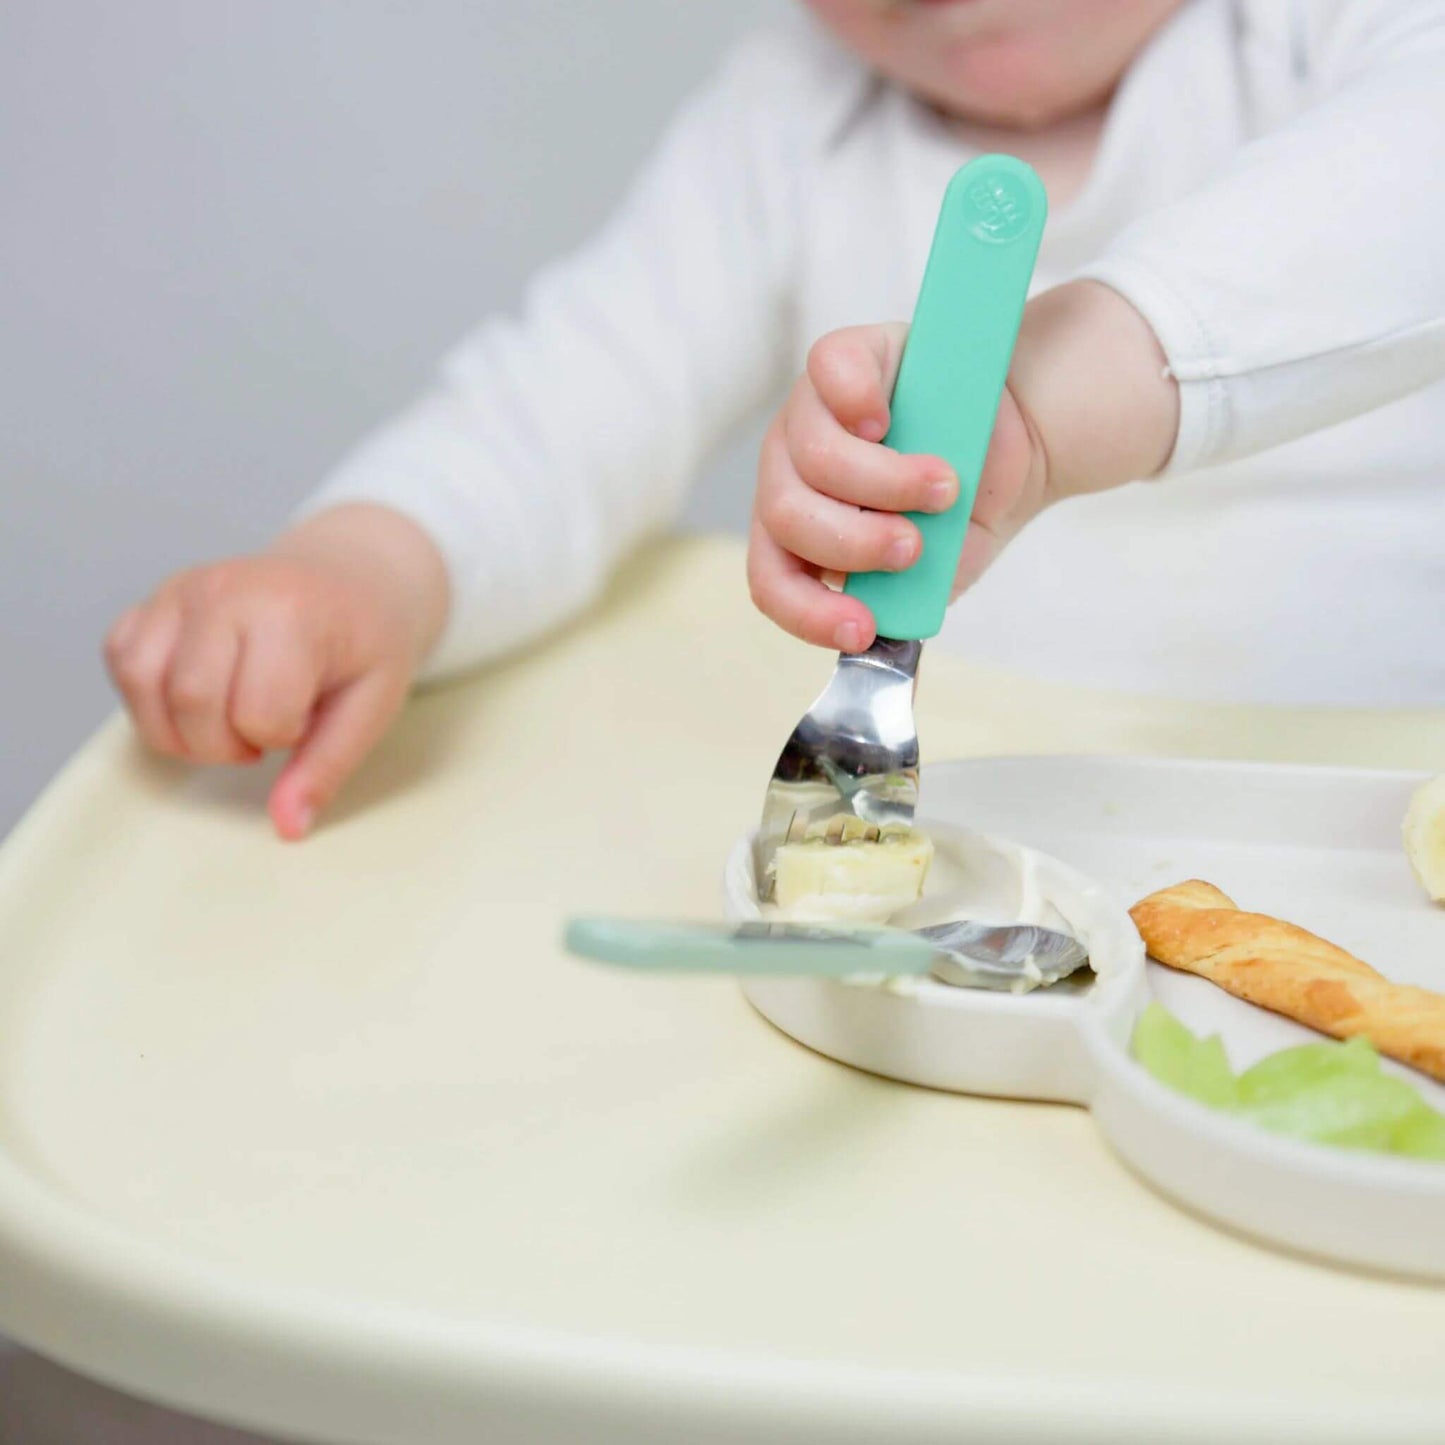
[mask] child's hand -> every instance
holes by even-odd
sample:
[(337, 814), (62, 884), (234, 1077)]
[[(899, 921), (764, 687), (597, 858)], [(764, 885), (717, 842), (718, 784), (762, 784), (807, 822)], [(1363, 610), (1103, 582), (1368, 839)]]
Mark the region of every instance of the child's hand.
[[(758, 608), (787, 631), (808, 642), (852, 653), (868, 647), (876, 632), (867, 606), (825, 585), (852, 571), (904, 570), (919, 558), (920, 532), (899, 511), (940, 512), (952, 505), (958, 493), (957, 479), (945, 461), (928, 455), (902, 455), (878, 444), (889, 426), (889, 400), (908, 328), (897, 324), (844, 329), (824, 337), (811, 348), (806, 371), (767, 433), (761, 454), (748, 561), (750, 590)], [(958, 568), (954, 596), (972, 583), (1019, 528), (1042, 507), (1047, 485), (1044, 451), (1013, 395), (1005, 390)]]
[[(956, 481), (938, 457), (899, 455), (877, 444), (887, 431), (891, 393), (907, 327), (896, 325), (852, 328), (827, 335), (813, 346), (805, 371), (764, 439), (749, 550), (749, 581), (756, 605), (784, 629), (809, 642), (852, 652), (869, 646), (876, 633), (865, 605), (826, 586), (848, 571), (906, 569), (918, 556), (921, 537), (900, 511), (945, 511), (957, 494)], [(1012, 536), (1047, 504), (1157, 475), (1171, 453), (1179, 426), (1179, 387), (1146, 320), (1118, 293), (1092, 280), (1078, 280), (1042, 292), (1026, 306), (955, 579), (955, 596), (977, 579)]]
[(271, 792), (270, 809), (277, 830), (288, 839), (300, 838), (389, 726), (406, 696), (415, 670), (439, 628), (446, 601), (443, 563), (430, 542), (406, 519), (378, 507), (350, 507), (316, 517), (283, 540), (275, 552), (196, 568), (169, 579), (149, 600), (118, 618), (105, 641), (105, 658), (143, 739), (161, 753), (199, 763), (252, 763), (269, 750), (294, 750)]

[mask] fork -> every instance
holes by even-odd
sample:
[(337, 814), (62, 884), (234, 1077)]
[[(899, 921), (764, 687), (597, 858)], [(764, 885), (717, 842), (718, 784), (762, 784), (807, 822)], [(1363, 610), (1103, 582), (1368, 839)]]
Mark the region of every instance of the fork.
[(1047, 210), (1044, 188), (1032, 168), (1012, 157), (988, 154), (963, 165), (947, 186), (891, 402), (891, 422), (884, 444), (899, 451), (936, 453), (951, 464), (959, 480), (959, 497), (946, 513), (909, 515), (924, 537), (920, 559), (905, 572), (854, 574), (844, 589), (870, 606), (878, 635), (866, 652), (841, 655), (831, 680), (788, 738), (770, 780), (753, 849), (760, 898), (773, 896), (775, 850), (838, 814), (854, 814), (869, 824), (912, 823), (919, 796), (919, 748), (913, 705), (922, 643), (941, 629), (1029, 287)]

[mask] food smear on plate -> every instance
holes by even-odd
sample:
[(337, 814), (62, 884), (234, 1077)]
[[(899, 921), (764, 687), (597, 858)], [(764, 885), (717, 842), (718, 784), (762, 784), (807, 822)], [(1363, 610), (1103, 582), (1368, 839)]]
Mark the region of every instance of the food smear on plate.
[(920, 830), (905, 824), (870, 825), (859, 817), (840, 815), (813, 829), (800, 840), (783, 843), (774, 854), (775, 900), (779, 910), (795, 921), (846, 921), (860, 923), (882, 923), (920, 898), (934, 852), (932, 840)]
[(1200, 1039), (1159, 1003), (1149, 1003), (1136, 1022), (1132, 1042), (1133, 1056), (1157, 1079), (1175, 1091), (1269, 1131), (1323, 1144), (1445, 1162), (1445, 1116), (1430, 1107), (1409, 1083), (1383, 1070), (1377, 1050), (1361, 1035), (1344, 1042), (1316, 1042), (1273, 1053), (1236, 1076), (1218, 1035)]
[[(1068, 898), (1080, 887), (1057, 876), (1062, 865), (1025, 846), (984, 835), (936, 819), (883, 826), (870, 833), (862, 819), (830, 820), (833, 842), (827, 842), (828, 827), (810, 829), (808, 836), (778, 848), (772, 898), (760, 900), (749, 875), (746, 902), (763, 921), (859, 927), (877, 925), (918, 932), (958, 924), (977, 924), (985, 929), (1023, 925), (1069, 935), (1088, 947), (1089, 938), (1072, 924), (1056, 895)], [(943, 956), (927, 981), (915, 973), (893, 978), (870, 974), (849, 977), (845, 982), (859, 986), (881, 985), (898, 994), (915, 994), (929, 982), (981, 987), (964, 963)], [(1053, 973), (1027, 958), (1017, 958), (1013, 993), (1056, 985), (1069, 974)], [(998, 988), (1001, 975), (994, 973), (988, 986)]]
[(1218, 888), (1202, 880), (1190, 880), (1150, 894), (1129, 911), (1150, 955), (1162, 964), (1203, 977), (1238, 997), (1342, 1040), (1361, 1035), (1382, 1052), (1445, 1083), (1445, 995), (1420, 987), (1394, 983), (1344, 949), (1300, 927), (1267, 915), (1246, 912)]

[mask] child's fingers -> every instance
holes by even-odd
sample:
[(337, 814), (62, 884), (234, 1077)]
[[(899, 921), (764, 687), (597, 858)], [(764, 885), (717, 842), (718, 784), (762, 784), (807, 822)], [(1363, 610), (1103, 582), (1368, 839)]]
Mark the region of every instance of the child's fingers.
[(787, 450), (797, 474), (814, 489), (843, 502), (875, 510), (936, 512), (948, 509), (958, 495), (958, 481), (952, 469), (943, 459), (928, 455), (904, 455), (852, 435), (837, 420), (806, 381), (797, 387), (784, 417)]
[(921, 549), (921, 537), (914, 523), (892, 513), (861, 510), (820, 493), (799, 478), (785, 449), (784, 441), (775, 429), (765, 436), (760, 461), (755, 514), (774, 541), (786, 551), (815, 567), (848, 573), (877, 570), (901, 570), (916, 561)]
[(807, 374), (822, 402), (846, 429), (868, 442), (882, 441), (889, 426), (889, 401), (908, 327), (898, 324), (850, 327), (833, 332), (814, 342), (807, 359)]
[(159, 753), (179, 758), (185, 756), (185, 746), (166, 710), (162, 690), (180, 627), (179, 608), (167, 601), (161, 601), (129, 611), (119, 620), (106, 639), (104, 649), (106, 664), (144, 742)]
[(326, 696), (314, 712), (310, 729), (272, 788), (269, 806), (274, 824), (282, 837), (295, 842), (309, 833), (318, 815), (387, 730), (405, 698), (408, 680), (405, 674), (377, 669), (367, 673)]
[(259, 752), (233, 730), (228, 719), (228, 701), (241, 649), (241, 638), (236, 623), (226, 616), (195, 612), (184, 617), (163, 688), (166, 710), (192, 761), (207, 763), (256, 761)]
[(872, 643), (875, 631), (871, 613), (863, 603), (830, 589), (810, 571), (806, 564), (777, 544), (757, 519), (752, 526), (748, 558), (749, 591), (756, 606), (777, 625), (805, 642), (846, 652), (861, 651)]
[(262, 621), (254, 624), (247, 630), (230, 696), (229, 718), (232, 729), (247, 743), (261, 751), (294, 748), (306, 734), (317, 697), (320, 679), (312, 648), (292, 630)]

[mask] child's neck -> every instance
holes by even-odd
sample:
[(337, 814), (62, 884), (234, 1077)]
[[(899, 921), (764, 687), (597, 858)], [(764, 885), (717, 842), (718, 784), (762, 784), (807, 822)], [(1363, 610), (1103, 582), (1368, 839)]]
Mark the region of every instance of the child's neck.
[(998, 151), (1013, 155), (1033, 166), (1045, 185), (1051, 208), (1058, 210), (1070, 204), (1082, 192), (1091, 172), (1108, 111), (1107, 101), (1038, 129), (1021, 129), (951, 116), (945, 118), (950, 129), (964, 144), (981, 152)]

